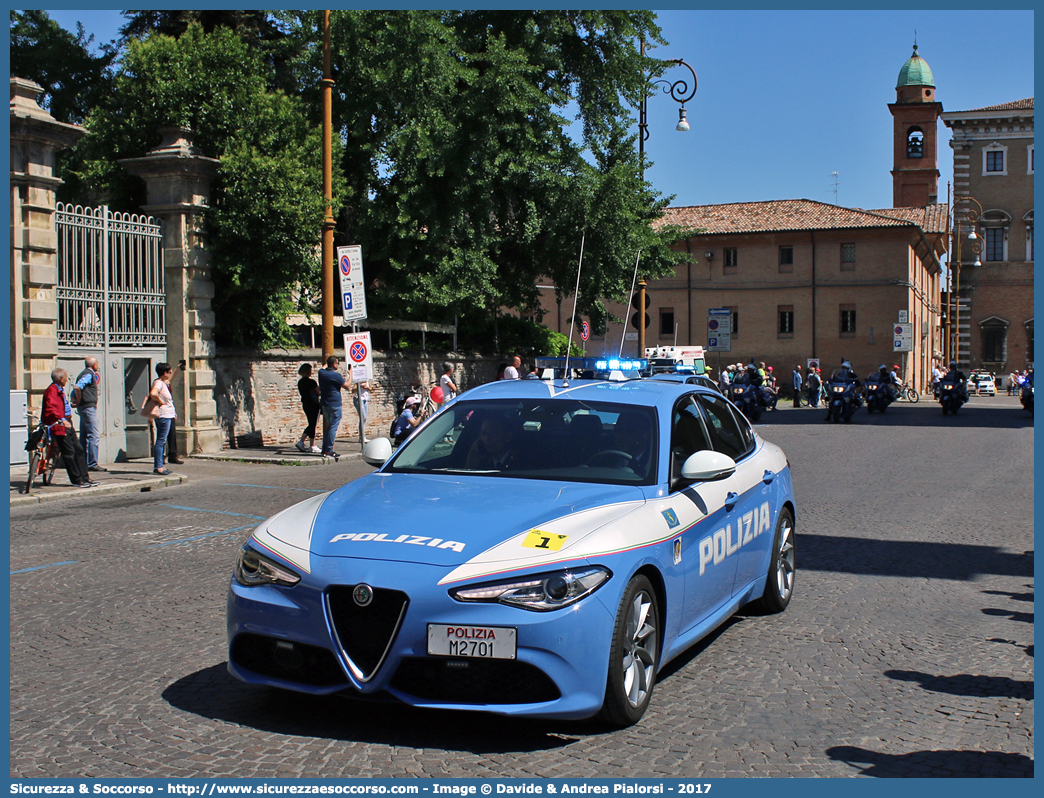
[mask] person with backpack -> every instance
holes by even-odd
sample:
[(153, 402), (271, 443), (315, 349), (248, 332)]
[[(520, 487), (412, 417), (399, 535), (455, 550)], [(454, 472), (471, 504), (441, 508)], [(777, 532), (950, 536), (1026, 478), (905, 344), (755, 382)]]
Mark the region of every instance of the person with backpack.
[(809, 406), (813, 408), (818, 408), (822, 384), (818, 369), (810, 368), (807, 377), (807, 393)]

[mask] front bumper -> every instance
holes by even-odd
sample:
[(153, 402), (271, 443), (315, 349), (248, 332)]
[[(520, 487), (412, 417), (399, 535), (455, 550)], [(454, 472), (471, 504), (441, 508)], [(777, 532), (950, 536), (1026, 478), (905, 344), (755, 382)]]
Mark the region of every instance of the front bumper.
[[(423, 565), (327, 557), (295, 587), (243, 587), (233, 579), (227, 596), (228, 671), (245, 682), (320, 694), (348, 691), (361, 697), (394, 698), (410, 705), (578, 720), (596, 714), (603, 702), (615, 609), (623, 588), (614, 576), (594, 594), (569, 607), (549, 612), (535, 612), (498, 604), (457, 602), (448, 595), (448, 587), (436, 585), (446, 569)], [(517, 629), (516, 660), (431, 656), (427, 655), (427, 626), (437, 624), (509, 627)], [(400, 615), (392, 606), (372, 623), (365, 619), (347, 624), (338, 609), (353, 585), (365, 583), (390, 601), (401, 595), (406, 611)]]

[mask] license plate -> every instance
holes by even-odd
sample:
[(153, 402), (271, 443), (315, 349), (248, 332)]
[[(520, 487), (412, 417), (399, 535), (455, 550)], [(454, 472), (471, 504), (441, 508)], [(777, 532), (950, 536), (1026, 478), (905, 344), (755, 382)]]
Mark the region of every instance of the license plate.
[(503, 659), (515, 659), (517, 646), (517, 632), (516, 628), (460, 625), (429, 624), (427, 635), (427, 654), (437, 656), (446, 656)]

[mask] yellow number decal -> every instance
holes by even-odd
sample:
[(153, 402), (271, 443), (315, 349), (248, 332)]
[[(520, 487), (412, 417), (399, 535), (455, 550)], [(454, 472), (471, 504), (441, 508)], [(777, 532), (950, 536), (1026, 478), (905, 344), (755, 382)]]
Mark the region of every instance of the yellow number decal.
[(537, 549), (552, 551), (559, 551), (568, 537), (567, 535), (553, 534), (534, 529), (528, 533), (521, 546)]

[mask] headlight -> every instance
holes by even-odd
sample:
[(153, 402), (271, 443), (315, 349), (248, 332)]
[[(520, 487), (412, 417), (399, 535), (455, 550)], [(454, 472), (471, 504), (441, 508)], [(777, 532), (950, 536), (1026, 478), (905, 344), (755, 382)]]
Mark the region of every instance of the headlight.
[(239, 553), (234, 570), (234, 577), (239, 584), (249, 587), (270, 584), (286, 586), (295, 586), (300, 580), (300, 575), (249, 547), (245, 545)]
[(606, 582), (612, 575), (610, 570), (596, 566), (578, 570), (563, 570), (541, 575), (518, 581), (507, 581), (450, 590), (450, 597), (463, 602), (498, 602), (539, 612), (554, 610), (570, 605), (591, 594)]

